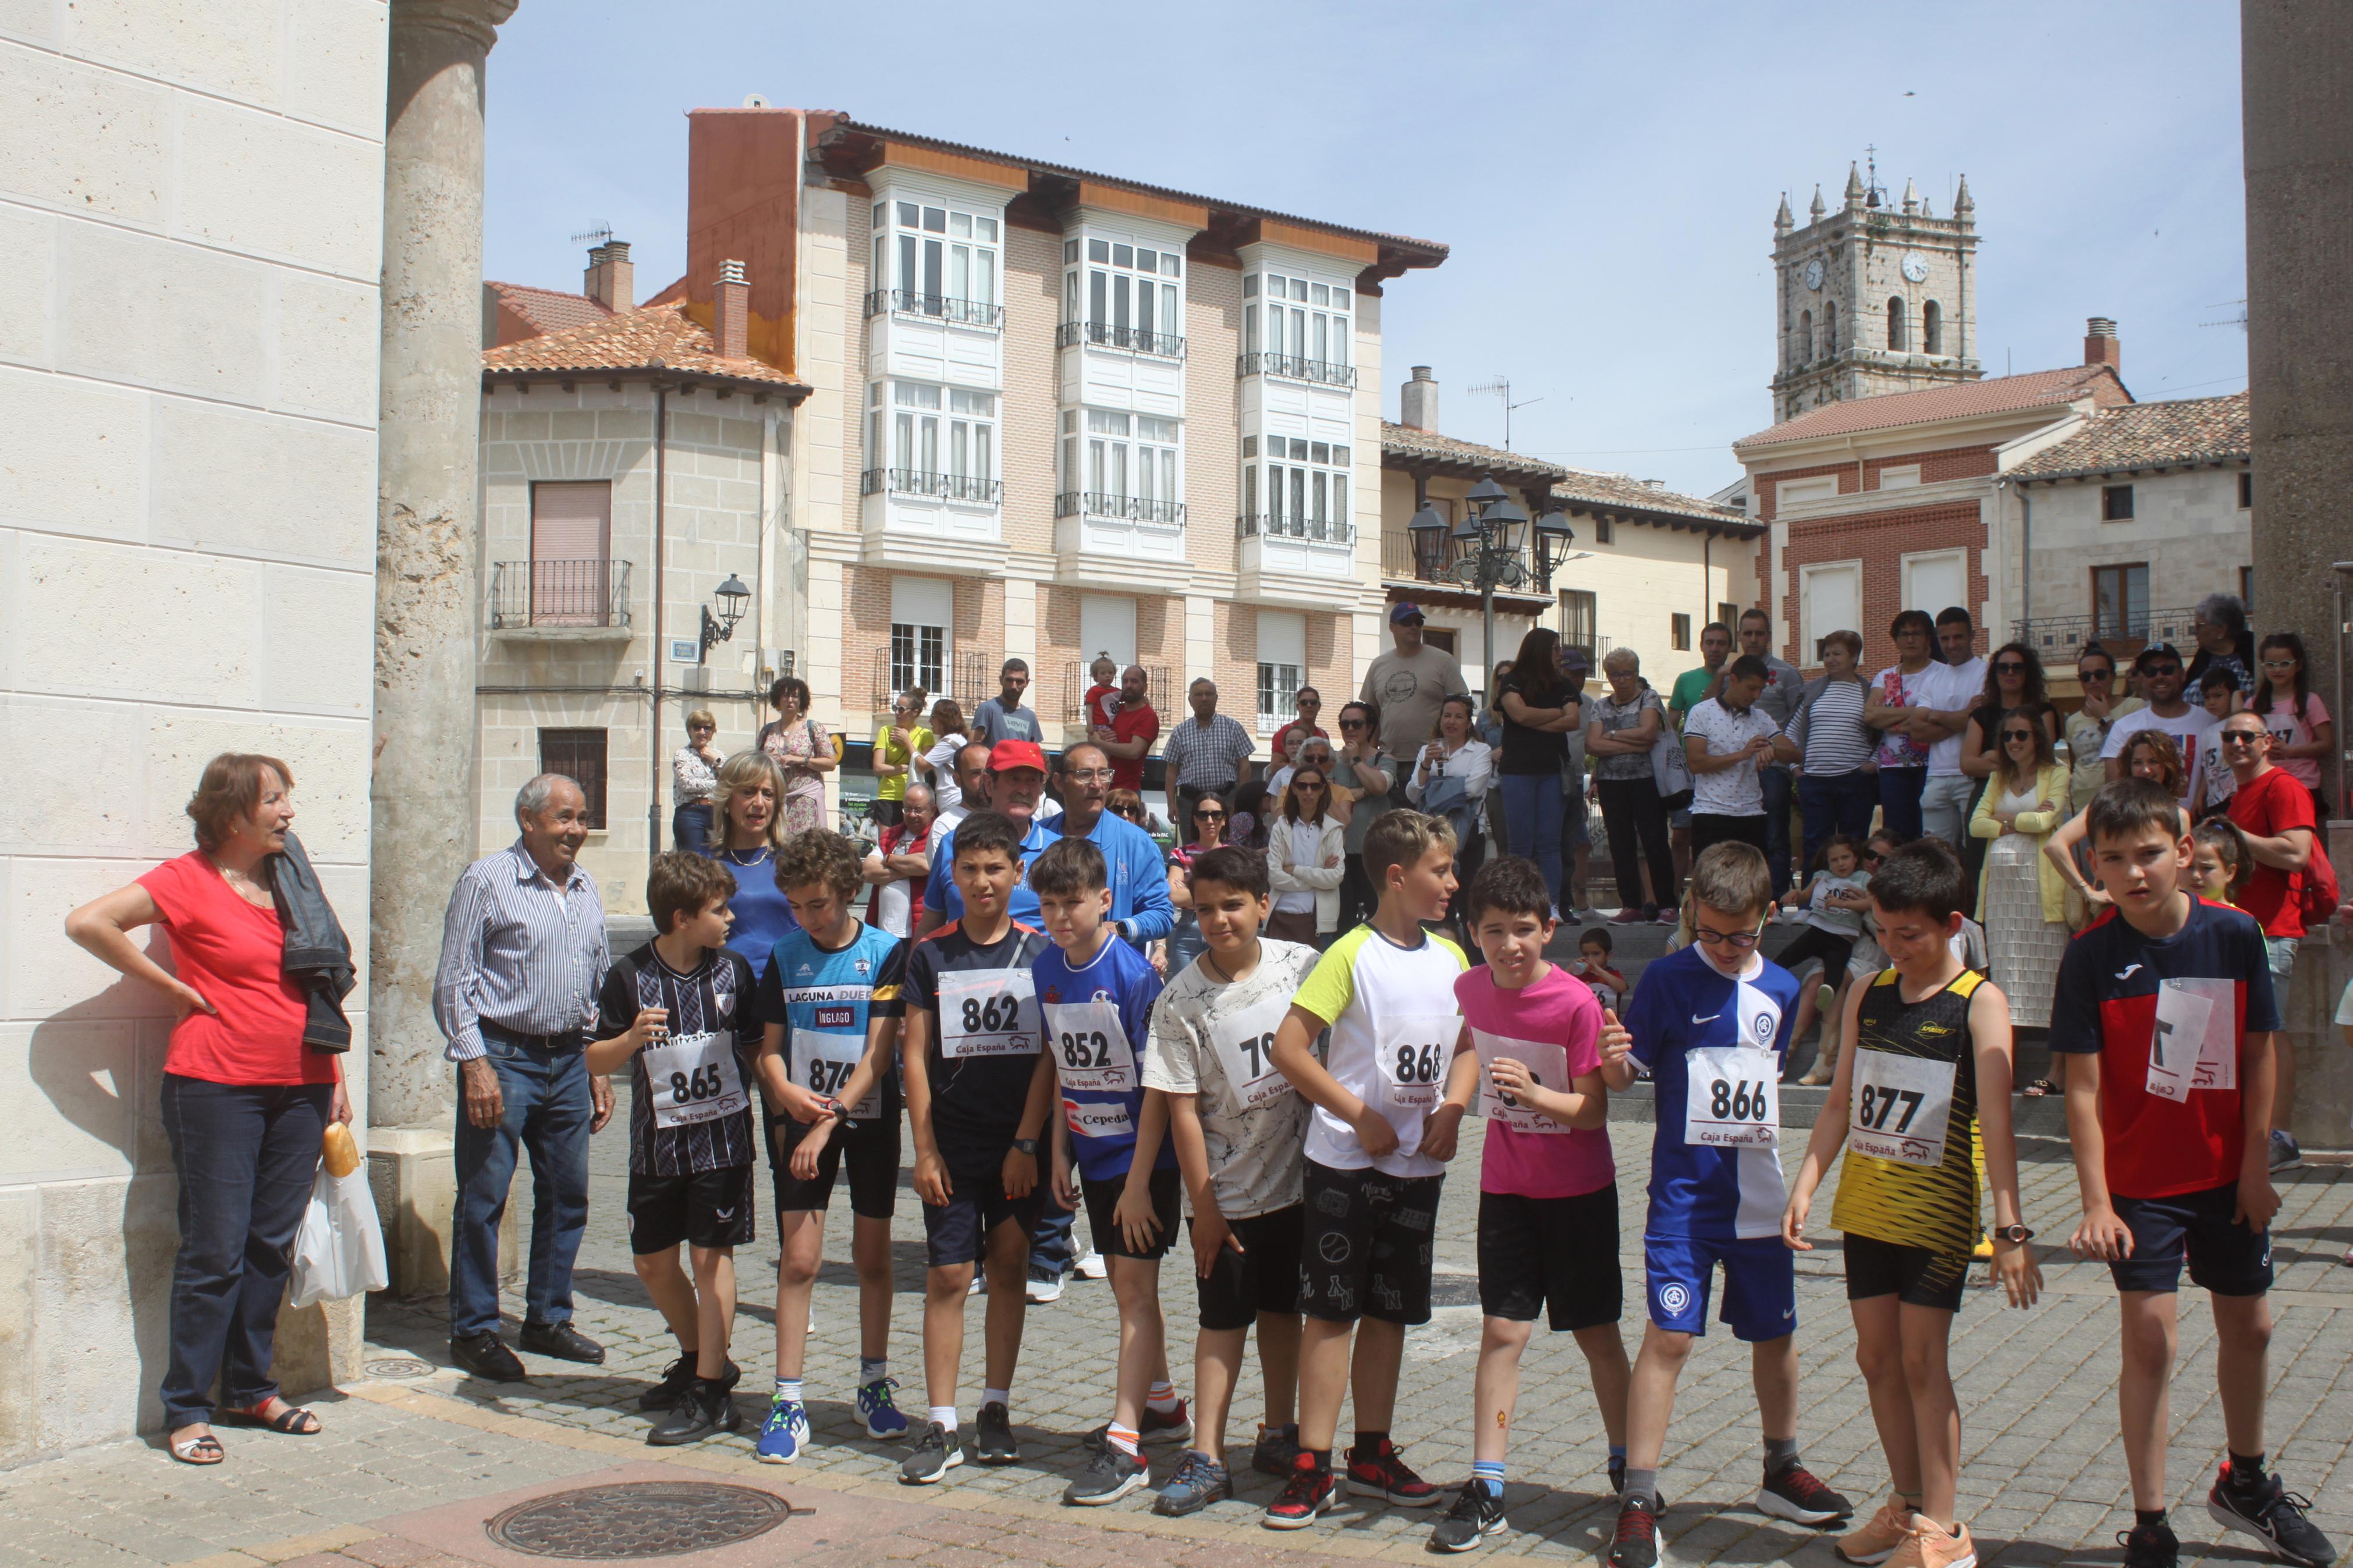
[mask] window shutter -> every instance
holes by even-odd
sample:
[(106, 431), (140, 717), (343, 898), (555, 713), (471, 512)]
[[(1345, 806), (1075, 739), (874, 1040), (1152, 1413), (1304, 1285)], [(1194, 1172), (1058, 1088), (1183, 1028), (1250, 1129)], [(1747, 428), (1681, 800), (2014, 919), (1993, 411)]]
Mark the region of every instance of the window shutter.
[(532, 486), (532, 577), (533, 621), (543, 624), (604, 625), (608, 616), (611, 485), (609, 481), (546, 481)]

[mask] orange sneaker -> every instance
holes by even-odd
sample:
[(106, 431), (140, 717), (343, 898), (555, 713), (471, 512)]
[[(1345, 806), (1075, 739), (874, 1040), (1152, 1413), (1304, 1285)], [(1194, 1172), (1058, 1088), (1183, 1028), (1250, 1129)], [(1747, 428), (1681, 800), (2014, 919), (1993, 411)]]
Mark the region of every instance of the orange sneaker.
[(1844, 1563), (1864, 1565), (1883, 1563), (1908, 1536), (1910, 1513), (1898, 1497), (1891, 1496), (1864, 1524), (1834, 1542), (1834, 1553)]
[(1965, 1523), (1957, 1523), (1952, 1532), (1915, 1513), (1908, 1519), (1906, 1534), (1888, 1561), (1891, 1568), (1976, 1568), (1978, 1558), (1974, 1540)]

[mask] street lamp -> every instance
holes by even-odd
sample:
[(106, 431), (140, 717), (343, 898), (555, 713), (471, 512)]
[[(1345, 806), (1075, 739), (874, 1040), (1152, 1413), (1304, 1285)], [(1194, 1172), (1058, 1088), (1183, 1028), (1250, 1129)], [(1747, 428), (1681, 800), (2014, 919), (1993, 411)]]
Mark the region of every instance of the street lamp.
[[(1435, 569), (1438, 575), (1482, 595), (1484, 658), (1489, 670), (1494, 664), (1493, 595), (1497, 587), (1518, 588), (1533, 582), (1548, 587), (1553, 566), (1564, 558), (1575, 537), (1566, 516), (1556, 508), (1549, 508), (1534, 523), (1491, 476), (1485, 476), (1466, 494), (1466, 518), (1450, 535), (1462, 548), (1460, 559)], [(1433, 507), (1426, 504), (1409, 525), (1419, 553), (1434, 550), (1447, 527)], [(1529, 565), (1532, 544), (1535, 564)]]
[(701, 610), (700, 657), (706, 660), (711, 648), (715, 643), (731, 640), (733, 632), (745, 613), (752, 591), (732, 574), (714, 592), (721, 609), (717, 618), (707, 605)]

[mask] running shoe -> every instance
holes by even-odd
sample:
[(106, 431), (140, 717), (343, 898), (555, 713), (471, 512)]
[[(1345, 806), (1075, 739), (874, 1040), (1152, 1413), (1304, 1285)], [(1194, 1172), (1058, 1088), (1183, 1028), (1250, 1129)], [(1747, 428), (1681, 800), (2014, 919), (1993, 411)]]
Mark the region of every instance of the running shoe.
[(651, 1412), (673, 1410), (695, 1379), (696, 1358), (692, 1355), (682, 1355), (670, 1363), (658, 1382), (639, 1395), (638, 1403), (641, 1410)]
[(1091, 1246), (1072, 1265), (1072, 1272), (1081, 1278), (1091, 1280), (1103, 1280), (1108, 1277), (1108, 1264), (1103, 1254)]
[(1957, 1523), (1952, 1532), (1917, 1514), (1911, 1516), (1905, 1537), (1889, 1559), (1889, 1568), (1976, 1568), (1978, 1556), (1973, 1537), (1965, 1523)]
[(1351, 1494), (1380, 1498), (1393, 1504), (1412, 1507), (1430, 1507), (1440, 1500), (1440, 1489), (1421, 1478), (1402, 1461), (1400, 1449), (1384, 1436), (1372, 1457), (1360, 1457), (1352, 1450), (1347, 1460), (1348, 1490)]
[(1301, 1450), (1297, 1438), (1298, 1429), (1295, 1421), (1271, 1427), (1261, 1424), (1253, 1448), (1251, 1463), (1253, 1469), (1261, 1473), (1280, 1478), (1289, 1477), (1295, 1466), (1296, 1458)]
[(2327, 1568), (2337, 1555), (2330, 1541), (2306, 1517), (2312, 1505), (2306, 1498), (2286, 1491), (2278, 1476), (2264, 1474), (2253, 1487), (2242, 1487), (2234, 1480), (2226, 1461), (2206, 1502), (2209, 1513), (2221, 1526), (2263, 1539), (2274, 1555), (2306, 1568)]
[(1182, 1517), (1234, 1496), (1229, 1469), (1198, 1450), (1187, 1450), (1169, 1483), (1162, 1489), (1154, 1504), (1154, 1513), (1166, 1517)]
[(2177, 1568), (2179, 1542), (2168, 1521), (2160, 1520), (2151, 1523), (2137, 1523), (2131, 1531), (2118, 1533), (2116, 1540), (2124, 1547), (2123, 1568)]
[(1026, 1300), (1032, 1305), (1047, 1305), (1058, 1301), (1064, 1292), (1065, 1283), (1062, 1276), (1040, 1270), (1031, 1270), (1026, 1288)]
[(1656, 923), (1671, 927), (1680, 925), (1680, 911), (1673, 909), (1662, 909), (1656, 917)]
[(902, 1481), (913, 1484), (934, 1484), (941, 1480), (948, 1470), (964, 1463), (964, 1450), (957, 1435), (936, 1422), (927, 1422), (913, 1453), (899, 1468)]
[(1907, 1535), (1910, 1512), (1899, 1497), (1891, 1496), (1862, 1526), (1839, 1538), (1833, 1544), (1833, 1552), (1842, 1562), (1867, 1567), (1886, 1562)]
[(1012, 1433), (1008, 1407), (1003, 1402), (990, 1402), (981, 1406), (977, 1415), (975, 1456), (979, 1463), (992, 1466), (1010, 1464), (1018, 1461), (1019, 1450)]
[(1625, 907), (1610, 917), (1608, 923), (1615, 925), (1622, 925), (1641, 923), (1647, 919), (1641, 910), (1630, 907)]
[(1429, 1543), (1432, 1549), (1451, 1552), (1472, 1551), (1486, 1538), (1508, 1528), (1503, 1500), (1478, 1479), (1465, 1482), (1446, 1512), (1434, 1528)]
[(1317, 1468), (1311, 1454), (1302, 1451), (1288, 1481), (1262, 1516), (1261, 1523), (1268, 1529), (1284, 1530), (1304, 1528), (1335, 1504), (1338, 1490), (1335, 1476), (1328, 1470)]
[(1606, 1558), (1609, 1568), (1656, 1568), (1659, 1559), (1657, 1517), (1647, 1502), (1638, 1499), (1620, 1506), (1612, 1542)]
[(791, 1464), (799, 1458), (810, 1441), (810, 1426), (803, 1402), (789, 1400), (782, 1393), (775, 1394), (755, 1445), (755, 1456), (760, 1462), (774, 1464)]
[(1767, 1476), (1756, 1500), (1757, 1508), (1767, 1514), (1811, 1526), (1827, 1526), (1850, 1517), (1853, 1510), (1847, 1500), (1826, 1486), (1801, 1465), (1792, 1465)]
[(1149, 1484), (1150, 1464), (1139, 1455), (1131, 1456), (1107, 1445), (1092, 1456), (1082, 1474), (1066, 1487), (1061, 1499), (1067, 1506), (1098, 1506), (1112, 1503)]
[[(1146, 1405), (1138, 1426), (1139, 1441), (1145, 1444), (1167, 1445), (1188, 1443), (1194, 1435), (1194, 1426), (1188, 1415), (1187, 1403), (1180, 1399), (1173, 1412), (1155, 1411)], [(1109, 1426), (1107, 1422), (1090, 1430), (1082, 1439), (1082, 1445), (1092, 1451), (1108, 1447)]]
[(2269, 1135), (2268, 1170), (2274, 1173), (2298, 1168), (2302, 1163), (2300, 1147), (2291, 1132), (2274, 1129)]
[(683, 1446), (719, 1432), (734, 1432), (740, 1425), (740, 1416), (729, 1390), (720, 1382), (698, 1379), (689, 1392), (648, 1435), (647, 1441), (651, 1446)]
[(871, 1437), (886, 1440), (902, 1436), (910, 1429), (910, 1418), (895, 1407), (893, 1392), (898, 1385), (895, 1379), (886, 1377), (860, 1386), (856, 1391), (856, 1407)]

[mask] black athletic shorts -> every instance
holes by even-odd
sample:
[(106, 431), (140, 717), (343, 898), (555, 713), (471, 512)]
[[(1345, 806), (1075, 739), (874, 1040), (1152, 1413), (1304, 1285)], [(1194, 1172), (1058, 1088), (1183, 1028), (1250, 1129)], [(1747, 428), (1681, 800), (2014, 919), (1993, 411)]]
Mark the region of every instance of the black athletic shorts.
[(1159, 1221), (1155, 1245), (1143, 1252), (1130, 1248), (1113, 1214), (1125, 1188), (1127, 1179), (1102, 1180), (1081, 1177), (1082, 1194), (1094, 1247), (1104, 1256), (1156, 1260), (1166, 1255), (1175, 1242), (1182, 1216), (1181, 1173), (1175, 1167), (1152, 1171), (1149, 1177), (1149, 1194), (1155, 1216)]
[(778, 1213), (827, 1209), (842, 1165), (847, 1162), (851, 1211), (855, 1215), (887, 1220), (894, 1215), (902, 1152), (900, 1122), (897, 1118), (864, 1123), (854, 1129), (838, 1127), (819, 1153), (817, 1175), (805, 1182), (792, 1175), (789, 1163), (792, 1152), (807, 1134), (807, 1126), (786, 1115), (768, 1121), (768, 1156)]
[(753, 1165), (746, 1164), (672, 1176), (630, 1173), (627, 1199), (632, 1254), (646, 1255), (670, 1251), (682, 1241), (701, 1248), (733, 1247), (749, 1245), (754, 1238), (755, 1188)]
[(2114, 1209), (2133, 1233), (2134, 1247), (2130, 1258), (2110, 1264), (2112, 1277), (2119, 1291), (2177, 1292), (2185, 1255), (2192, 1283), (2219, 1296), (2243, 1297), (2263, 1294), (2271, 1288), (2274, 1276), (2269, 1233), (2233, 1220), (2238, 1192), (2235, 1183), (2207, 1190), (2157, 1198), (2112, 1197)]
[(1852, 1233), (1843, 1233), (1848, 1300), (1867, 1300), (1894, 1294), (1902, 1303), (1957, 1312), (1961, 1305), (1971, 1258), (1968, 1254), (1938, 1252), (1928, 1248), (1897, 1244)]
[(1027, 1196), (1016, 1199), (1006, 1194), (1002, 1178), (1003, 1162), (1011, 1146), (1009, 1142), (991, 1148), (940, 1148), (951, 1187), (948, 1202), (941, 1205), (923, 1204), (928, 1266), (944, 1268), (981, 1261), (989, 1236), (1008, 1220), (1018, 1225), (1025, 1237), (1034, 1232), (1042, 1209), (1050, 1175), (1043, 1173)]
[(1222, 1247), (1208, 1279), (1197, 1278), (1200, 1330), (1214, 1331), (1249, 1329), (1261, 1312), (1299, 1313), (1302, 1272), (1300, 1265), (1304, 1205), (1295, 1205), (1267, 1214), (1227, 1221), (1242, 1251)]
[(1617, 1194), (1614, 1184), (1587, 1194), (1545, 1198), (1482, 1191), (1477, 1223), (1479, 1287), (1482, 1314), (1517, 1321), (1533, 1321), (1545, 1308), (1553, 1331), (1571, 1331), (1620, 1321), (1623, 1304)]
[(1398, 1177), (1370, 1167), (1350, 1170), (1327, 1167), (1305, 1161), (1304, 1218), (1302, 1236), (1300, 1309), (1324, 1321), (1352, 1321), (1365, 1316), (1410, 1326), (1430, 1319), (1434, 1228), (1443, 1176)]

